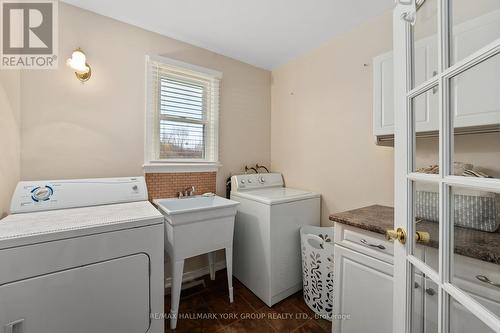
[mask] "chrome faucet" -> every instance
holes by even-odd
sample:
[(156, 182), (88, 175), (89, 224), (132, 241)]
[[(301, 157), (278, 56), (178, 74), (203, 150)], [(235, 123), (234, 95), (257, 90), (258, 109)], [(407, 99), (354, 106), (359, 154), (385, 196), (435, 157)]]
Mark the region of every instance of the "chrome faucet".
[(180, 198), (185, 198), (190, 197), (195, 195), (195, 187), (193, 186), (190, 186), (183, 190), (185, 191), (180, 191), (177, 193), (177, 197)]

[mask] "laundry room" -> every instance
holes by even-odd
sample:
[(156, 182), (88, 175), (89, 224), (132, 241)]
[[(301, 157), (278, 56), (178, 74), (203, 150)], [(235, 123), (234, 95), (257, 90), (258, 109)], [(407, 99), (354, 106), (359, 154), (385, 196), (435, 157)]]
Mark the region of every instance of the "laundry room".
[(0, 248), (0, 333), (170, 332), (467, 333), (500, 332), (500, 1), (480, 0), (475, 6), (465, 0), (288, 1), (167, 0), (127, 1), (69, 0), (0, 0)]

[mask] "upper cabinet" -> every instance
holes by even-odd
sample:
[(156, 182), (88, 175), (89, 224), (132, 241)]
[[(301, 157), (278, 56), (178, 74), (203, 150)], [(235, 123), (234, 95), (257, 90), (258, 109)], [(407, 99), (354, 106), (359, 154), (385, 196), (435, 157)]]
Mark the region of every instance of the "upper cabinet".
[(389, 52), (378, 56), (373, 59), (373, 131), (376, 136), (381, 135), (394, 134), (394, 96), (393, 53)]
[[(487, 60), (464, 73), (457, 76), (452, 82), (451, 104), (454, 116), (454, 128), (495, 124), (500, 123), (500, 57), (496, 56)], [(500, 12), (498, 10), (458, 25), (453, 30), (453, 41), (452, 64), (473, 53), (494, 40), (498, 38), (500, 29)]]
[[(496, 125), (500, 124), (500, 57), (494, 57), (450, 81), (452, 85), (452, 92), (450, 98), (450, 104), (454, 119), (454, 125), (455, 129), (481, 126)], [(394, 135), (394, 105), (393, 52), (388, 52), (373, 58), (373, 132), (376, 137)], [(488, 14), (460, 24), (453, 28), (453, 42), (454, 48), (452, 57), (461, 59), (488, 43), (497, 36), (500, 29), (500, 11), (495, 11)], [(434, 87), (414, 100), (416, 131), (421, 133), (437, 131), (439, 126), (439, 107), (438, 88)], [(422, 83), (436, 75), (437, 71), (437, 46), (436, 35), (417, 40), (415, 44), (415, 63), (414, 68), (416, 84)], [(480, 86), (477, 82), (484, 82)]]

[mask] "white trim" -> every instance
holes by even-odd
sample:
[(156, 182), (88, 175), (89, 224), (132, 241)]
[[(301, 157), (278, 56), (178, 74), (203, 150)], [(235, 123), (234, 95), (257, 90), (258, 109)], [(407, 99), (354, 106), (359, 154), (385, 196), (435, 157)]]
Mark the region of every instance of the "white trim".
[(153, 61), (162, 63), (173, 66), (178, 67), (192, 71), (197, 73), (197, 74), (201, 73), (216, 79), (222, 79), (223, 73), (219, 71), (214, 70), (200, 66), (183, 62), (175, 59), (170, 58), (157, 55), (146, 55), (146, 61)]
[[(408, 88), (409, 77), (413, 76), (411, 62), (407, 58), (413, 44), (413, 37), (407, 33), (409, 24), (399, 20), (402, 14), (412, 8), (398, 5), (394, 11), (394, 27), (395, 81), (395, 110), (401, 110), (395, 114), (395, 187), (395, 226), (406, 228), (409, 236), (414, 234), (414, 225), (410, 207), (412, 200), (412, 193), (409, 184), (413, 181), (428, 181), (439, 184), (439, 209), (440, 213), (439, 234), (439, 273), (435, 271), (419, 258), (411, 255), (413, 241), (408, 243), (404, 254), (404, 247), (395, 245), (394, 250), (394, 333), (410, 332), (410, 326), (401, 324), (401, 318), (405, 318), (406, 324), (410, 323), (411, 314), (407, 305), (411, 303), (409, 279), (403, 279), (405, 272), (411, 266), (419, 269), (439, 286), (438, 312), (438, 333), (445, 333), (449, 332), (449, 302), (451, 298), (462, 304), (468, 312), (469, 311), (492, 329), (500, 332), (500, 319), (449, 280), (453, 263), (453, 224), (449, 208), (451, 204), (451, 186), (467, 187), (500, 193), (500, 180), (456, 176), (452, 175), (453, 140), (452, 113), (450, 109), (450, 79), (486, 60), (500, 53), (500, 38), (449, 67), (449, 29), (450, 13), (449, 0), (438, 0), (438, 75), (412, 89)], [(439, 175), (427, 175), (413, 172), (408, 167), (414, 164), (415, 149), (414, 140), (415, 126), (410, 113), (411, 107), (411, 99), (437, 84), (439, 88), (439, 159), (440, 171)], [(406, 283), (406, 290), (402, 287)], [(406, 261), (402, 260), (403, 255)]]
[(156, 163), (153, 162), (144, 164), (143, 167), (145, 173), (168, 173), (207, 172), (217, 172), (222, 165), (218, 162), (188, 163), (164, 163), (160, 162)]
[(500, 180), (495, 178), (478, 178), (474, 177), (454, 176), (456, 175), (448, 176), (442, 176), (435, 174), (431, 174), (417, 173), (413, 172), (408, 174), (407, 178), (412, 181), (425, 182), (439, 184), (444, 184), (457, 187), (466, 187), (495, 192), (500, 192)]
[(467, 177), (457, 176), (447, 176), (443, 178), (442, 182), (448, 185), (456, 187), (466, 187), (489, 191), (497, 193), (500, 193), (500, 179), (484, 178)]
[(429, 174), (414, 172), (407, 174), (408, 179), (413, 181), (424, 182), (438, 183), (442, 180), (438, 174)]
[(438, 273), (432, 268), (423, 262), (420, 258), (416, 257), (413, 255), (408, 255), (408, 260), (413, 266), (419, 270), (429, 278), (435, 283), (439, 285), (440, 277)]
[[(222, 72), (187, 63), (173, 59), (156, 55), (145, 55), (145, 62), (146, 78), (145, 91), (146, 97), (145, 114), (144, 163), (143, 168), (146, 173), (160, 172), (161, 173), (217, 171), (220, 166), (219, 159), (219, 117), (220, 81), (222, 78)], [(208, 139), (213, 140), (210, 144), (211, 149), (205, 148), (206, 159), (172, 159), (157, 161), (154, 159), (159, 157), (159, 139), (155, 130), (159, 116), (155, 110), (155, 105), (156, 101), (153, 92), (153, 82), (152, 63), (158, 63), (165, 64), (165, 67), (171, 66), (180, 69), (188, 75), (194, 75), (200, 77), (206, 77), (207, 82), (210, 82), (210, 88), (215, 88), (217, 90), (210, 89), (210, 94), (215, 95), (211, 99), (214, 104), (210, 106), (209, 118), (199, 122), (185, 119), (174, 120), (176, 121), (185, 121), (195, 123), (205, 124), (208, 129), (204, 139), (206, 144)]]
[[(209, 270), (209, 266), (208, 265), (199, 269), (183, 273), (182, 282), (182, 283), (186, 283), (210, 274)], [(226, 264), (225, 260), (222, 260), (215, 263), (215, 271), (219, 271), (224, 269), (226, 268)], [(172, 279), (172, 277), (165, 278), (165, 288), (170, 288), (172, 284)]]
[[(408, 131), (409, 118), (407, 93), (410, 89), (411, 68), (408, 64), (411, 51), (405, 40), (409, 39), (410, 26), (401, 19), (401, 16), (411, 8), (400, 4), (393, 10), (394, 78), (394, 110), (401, 110), (394, 114), (395, 129), (394, 134), (395, 160), (395, 195), (394, 226), (395, 230), (399, 227), (407, 229), (408, 213), (409, 182), (407, 175), (411, 165), (410, 153), (412, 145)], [(408, 248), (398, 242), (394, 242), (394, 281), (393, 304), (393, 333), (399, 333), (406, 332), (410, 309), (407, 302), (408, 296), (407, 282), (410, 277), (409, 270), (409, 263), (406, 259), (407, 251), (411, 242), (407, 242)]]
[(154, 118), (153, 120), (153, 112), (151, 112), (151, 104), (153, 103), (153, 99), (150, 92), (151, 92), (152, 88), (151, 86), (152, 78), (151, 70), (149, 62), (149, 56), (145, 56), (145, 66), (146, 80), (144, 88), (145, 88), (145, 116), (144, 139), (144, 161), (149, 162), (153, 153), (153, 146), (152, 148), (153, 140), (153, 136), (151, 130), (153, 127)]

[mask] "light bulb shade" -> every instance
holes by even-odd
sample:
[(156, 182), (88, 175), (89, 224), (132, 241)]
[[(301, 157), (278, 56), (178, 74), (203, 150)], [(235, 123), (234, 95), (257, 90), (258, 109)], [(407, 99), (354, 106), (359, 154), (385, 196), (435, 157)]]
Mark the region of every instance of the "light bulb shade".
[(75, 72), (79, 74), (83, 74), (88, 73), (90, 69), (88, 65), (86, 63), (86, 56), (80, 49), (76, 49), (78, 50), (73, 51), (72, 56), (67, 61), (67, 65), (72, 68)]

